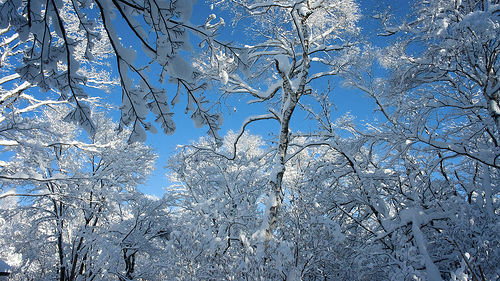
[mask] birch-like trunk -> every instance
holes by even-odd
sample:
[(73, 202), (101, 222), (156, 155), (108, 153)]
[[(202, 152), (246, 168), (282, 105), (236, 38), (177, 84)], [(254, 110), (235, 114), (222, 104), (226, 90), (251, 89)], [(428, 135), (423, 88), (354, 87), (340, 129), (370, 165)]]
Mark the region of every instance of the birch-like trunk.
[(300, 72), (296, 77), (300, 79), (298, 87), (294, 89), (290, 80), (290, 74), (280, 68), (278, 60), (275, 61), (277, 71), (283, 80), (282, 91), (282, 98), (280, 122), (280, 131), (279, 135), (277, 156), (275, 160), (273, 171), (269, 178), (270, 186), (270, 198), (265, 210), (265, 214), (263, 222), (266, 236), (264, 244), (266, 252), (268, 247), (268, 243), (272, 237), (273, 233), (276, 228), (277, 222), (278, 212), (283, 199), (283, 188), (282, 184), (285, 171), (289, 141), (290, 122), (291, 118), (301, 96), (305, 92), (310, 64), (308, 50), (309, 52), (309, 35), (307, 30), (306, 21), (308, 15), (300, 15), (295, 9), (292, 13), (298, 35), (300, 39), (303, 51), (302, 54), (302, 67)]

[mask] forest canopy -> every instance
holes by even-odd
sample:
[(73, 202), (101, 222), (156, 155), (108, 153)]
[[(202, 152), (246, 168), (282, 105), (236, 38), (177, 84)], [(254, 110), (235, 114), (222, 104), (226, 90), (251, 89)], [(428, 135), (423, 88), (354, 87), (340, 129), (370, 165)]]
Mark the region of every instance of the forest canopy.
[[(500, 68), (500, 3), (496, 0), (437, 0), (415, 1), (407, 12), (390, 8), (392, 1), (383, 1), (375, 7), (370, 1), (340, 0), (225, 0), (209, 2), (210, 10), (191, 0), (0, 0), (0, 258), (12, 267), (12, 280), (500, 280)], [(165, 163), (156, 163), (156, 150), (144, 141), (159, 130), (174, 138), (178, 120), (171, 108), (182, 106), (196, 128), (206, 130), (207, 136), (180, 144)], [(336, 100), (354, 90), (364, 94), (373, 106), (370, 118), (362, 122), (350, 113), (338, 118), (335, 114)], [(167, 165), (165, 191), (161, 199), (140, 191), (158, 165)], [(241, 124), (221, 135), (224, 120), (233, 119), (232, 110), (247, 114)], [(103, 101), (106, 94), (121, 100), (117, 109)], [(250, 126), (261, 126), (261, 135), (248, 131)], [(121, 113), (116, 123), (111, 116), (116, 110)]]

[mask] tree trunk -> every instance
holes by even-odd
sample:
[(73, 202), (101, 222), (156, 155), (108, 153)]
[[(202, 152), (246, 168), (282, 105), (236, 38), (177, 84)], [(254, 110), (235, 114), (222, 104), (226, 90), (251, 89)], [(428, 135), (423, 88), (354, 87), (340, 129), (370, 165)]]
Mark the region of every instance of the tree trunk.
[(282, 97), (280, 127), (277, 158), (274, 164), (273, 171), (269, 178), (270, 186), (270, 191), (269, 200), (266, 208), (263, 222), (265, 231), (264, 249), (267, 253), (268, 244), (272, 236), (277, 224), (277, 218), (280, 205), (283, 199), (282, 183), (285, 170), (285, 166), (287, 159), (287, 154), (289, 142), (289, 127), (291, 118), (300, 98), (305, 91), (307, 83), (308, 71), (310, 67), (309, 54), (309, 36), (305, 21), (309, 15), (301, 16), (295, 11), (293, 12), (294, 20), (297, 28), (298, 35), (301, 40), (302, 50), (302, 64), (300, 72), (296, 77), (300, 79), (298, 87), (294, 89), (290, 80), (292, 73), (288, 73), (283, 69), (281, 69), (278, 60), (275, 60), (277, 71), (283, 80), (282, 89)]

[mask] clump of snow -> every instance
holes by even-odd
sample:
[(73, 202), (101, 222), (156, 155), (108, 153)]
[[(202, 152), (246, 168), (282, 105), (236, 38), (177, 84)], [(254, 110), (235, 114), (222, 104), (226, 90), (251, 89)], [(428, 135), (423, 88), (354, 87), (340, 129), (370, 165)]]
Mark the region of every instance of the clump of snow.
[(221, 81), (223, 85), (226, 85), (228, 82), (229, 77), (227, 72), (225, 70), (221, 70), (220, 74), (219, 74), (222, 80)]
[(291, 66), (288, 57), (282, 54), (279, 54), (274, 57), (278, 64), (280, 70), (287, 74), (289, 73)]

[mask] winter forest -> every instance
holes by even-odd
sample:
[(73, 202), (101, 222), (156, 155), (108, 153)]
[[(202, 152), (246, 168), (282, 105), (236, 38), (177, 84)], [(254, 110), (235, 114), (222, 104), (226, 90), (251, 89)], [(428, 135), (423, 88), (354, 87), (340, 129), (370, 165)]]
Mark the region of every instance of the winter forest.
[[(500, 280), (500, 0), (415, 0), (395, 7), (396, 1), (340, 0), (216, 0), (200, 3), (195, 0), (0, 0), (0, 258), (11, 266), (10, 280), (358, 280)], [(185, 142), (175, 142), (181, 126), (205, 134)], [(168, 159), (159, 161), (157, 147), (174, 144)], [(148, 181), (155, 170), (163, 171), (164, 182), (158, 187)], [(371, 104), (362, 117), (352, 113), (362, 101)], [(338, 114), (337, 103), (349, 99), (352, 110)], [(147, 188), (163, 188), (163, 196), (151, 196)], [(159, 143), (147, 142), (154, 135), (162, 137)]]

